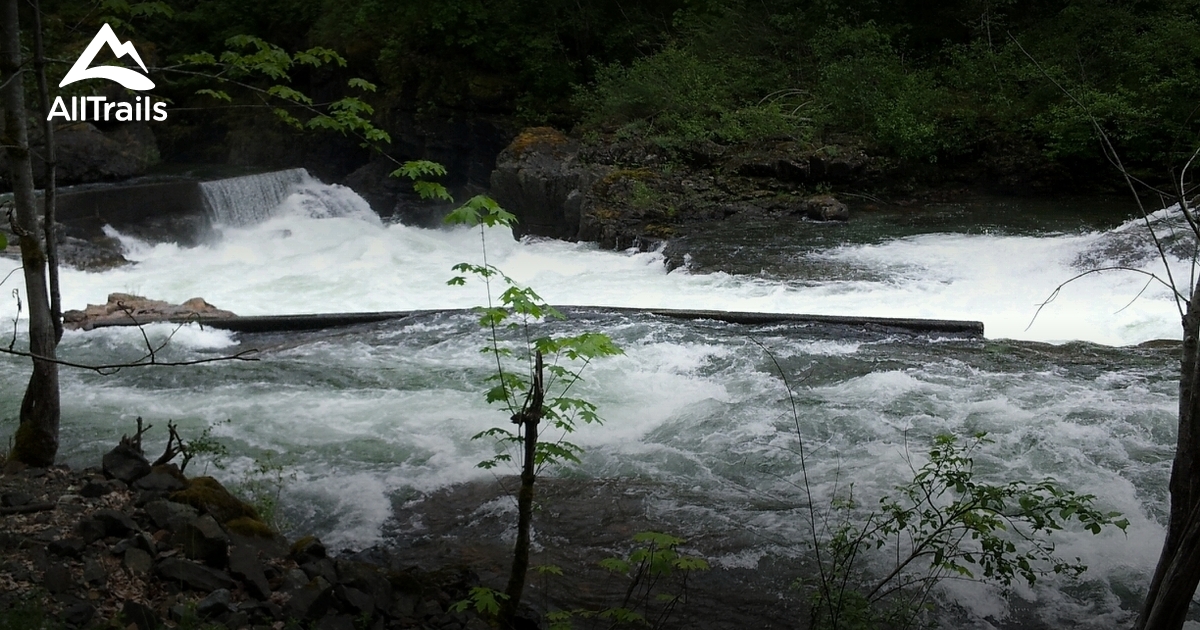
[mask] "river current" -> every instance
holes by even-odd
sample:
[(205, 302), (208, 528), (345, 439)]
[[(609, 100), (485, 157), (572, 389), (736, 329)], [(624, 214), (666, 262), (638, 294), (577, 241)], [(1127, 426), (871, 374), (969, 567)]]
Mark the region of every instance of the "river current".
[[(1161, 275), (1162, 263), (1135, 237), (1134, 205), (1073, 199), (1034, 203), (978, 199), (919, 210), (858, 210), (849, 226), (778, 220), (726, 224), (684, 242), (689, 266), (668, 272), (660, 252), (602, 251), (590, 245), (540, 240), (514, 241), (505, 228), (486, 231), (487, 260), (555, 304), (700, 309), (982, 320), (987, 338), (971, 340), (883, 333), (798, 324), (752, 326), (583, 310), (554, 326), (555, 331), (601, 330), (615, 338), (626, 354), (589, 365), (578, 393), (598, 404), (605, 424), (583, 428), (570, 439), (586, 449), (582, 464), (553, 474), (573, 480), (613, 479), (655, 489), (648, 509), (689, 537), (723, 539), (707, 547), (715, 569), (752, 570), (780, 557), (805, 556), (796, 429), (805, 440), (814, 493), (821, 501), (849, 483), (867, 506), (907, 478), (935, 435), (987, 432), (991, 440), (977, 453), (977, 474), (990, 481), (1052, 477), (1130, 519), (1127, 534), (1069, 529), (1056, 537), (1058, 554), (1090, 566), (1081, 580), (1049, 579), (1011, 594), (972, 582), (950, 582), (937, 593), (979, 628), (1023, 617), (1054, 627), (1108, 627), (1130, 622), (1161, 545), (1177, 398), (1178, 343), (1142, 343), (1180, 338), (1178, 310), (1168, 291), (1139, 273), (1117, 271), (1088, 275), (1054, 292), (1061, 283), (1108, 260)], [(508, 418), (483, 402), (486, 338), (471, 314), (434, 313), (393, 322), (306, 333), (238, 334), (195, 327), (147, 326), (152, 342), (174, 334), (165, 356), (193, 359), (261, 348), (257, 363), (215, 363), (187, 369), (129, 369), (112, 376), (63, 371), (63, 462), (88, 466), (141, 416), (162, 429), (173, 418), (186, 436), (209, 427), (232, 451), (218, 477), (236, 481), (269, 451), (295, 476), (284, 487), (285, 516), (297, 530), (315, 532), (334, 547), (359, 549), (428, 530), (430, 524), (393, 518), (411, 502), (459, 483), (494, 479), (475, 465), (495, 448), (469, 437)], [(485, 302), (483, 286), (447, 287), (455, 262), (481, 262), (481, 233), (466, 228), (426, 229), (381, 222), (352, 191), (301, 177), (268, 213), (219, 228), (209, 244), (193, 248), (143, 242), (117, 233), (134, 265), (98, 273), (63, 270), (64, 305), (74, 309), (118, 291), (178, 302), (196, 296), (241, 315), (464, 308)], [(134, 328), (67, 333), (59, 354), (84, 363), (138, 358), (145, 344)], [(0, 433), (11, 434), (27, 372), (25, 361), (0, 358)], [(786, 384), (759, 344), (771, 349), (790, 382), (799, 413), (793, 417)], [(1171, 258), (1175, 279), (1188, 278), (1190, 263)], [(798, 576), (777, 574), (780, 598)], [(0, 321), (13, 321), (15, 305), (0, 304)]]

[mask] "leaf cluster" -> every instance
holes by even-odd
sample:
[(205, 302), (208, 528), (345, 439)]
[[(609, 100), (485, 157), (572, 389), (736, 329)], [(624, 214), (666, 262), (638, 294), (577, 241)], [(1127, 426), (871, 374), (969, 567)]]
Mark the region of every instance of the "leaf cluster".
[[(1094, 507), (1095, 496), (1067, 490), (1053, 479), (991, 483), (979, 480), (974, 472), (974, 452), (989, 439), (979, 433), (964, 445), (951, 435), (938, 436), (928, 454), (928, 461), (914, 471), (913, 478), (879, 501), (877, 508), (862, 518), (852, 494), (832, 504), (839, 517), (829, 536), (820, 543), (828, 571), (813, 600), (813, 618), (823, 627), (848, 628), (885, 622), (908, 627), (927, 606), (930, 589), (945, 578), (984, 580), (1007, 588), (1017, 581), (1032, 585), (1045, 575), (1062, 574), (1076, 577), (1086, 570), (1080, 559), (1066, 560), (1057, 556), (1050, 535), (1072, 524), (1097, 535), (1110, 526), (1124, 531), (1129, 523), (1116, 512), (1104, 512)], [(892, 559), (883, 575), (870, 579), (861, 566), (872, 551)], [(866, 581), (868, 586), (857, 588), (858, 581)]]

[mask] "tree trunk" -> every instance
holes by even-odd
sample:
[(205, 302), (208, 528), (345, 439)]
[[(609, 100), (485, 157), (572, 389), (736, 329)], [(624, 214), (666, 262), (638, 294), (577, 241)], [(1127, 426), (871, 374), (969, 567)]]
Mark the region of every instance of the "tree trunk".
[(14, 195), (15, 219), (12, 226), (20, 246), (26, 286), (26, 301), (28, 309), (30, 353), (49, 360), (34, 359), (31, 377), (20, 409), (19, 424), (9, 459), (33, 466), (44, 467), (53, 463), (57, 452), (60, 407), (57, 364), (52, 361), (56, 358), (56, 339), (49, 303), (46, 274), (46, 257), (41, 243), (32, 175), (23, 88), (18, 15), (18, 0), (5, 0), (0, 7), (0, 84), (4, 84), (3, 97), (5, 128), (3, 142), (6, 146)]
[(1184, 335), (1179, 390), (1179, 415), (1177, 445), (1169, 486), (1170, 494), (1170, 510), (1166, 539), (1142, 610), (1135, 626), (1135, 630), (1177, 630), (1182, 628), (1194, 593), (1200, 580), (1200, 480), (1196, 466), (1200, 452), (1200, 395), (1200, 364), (1200, 342), (1200, 283), (1191, 295), (1183, 322)]
[(43, 197), (45, 241), (49, 284), (49, 300), (50, 312), (55, 334), (55, 343), (60, 342), (63, 335), (61, 296), (59, 284), (57, 243), (56, 198), (57, 194), (56, 179), (57, 156), (54, 123), (50, 118), (51, 104), (45, 69), (46, 65), (39, 0), (32, 0), (31, 4), (34, 17), (35, 67), (45, 143), (45, 180)]
[(524, 450), (520, 489), (518, 496), (518, 530), (509, 580), (505, 592), (507, 596), (501, 611), (500, 620), (502, 628), (512, 628), (522, 596), (529, 562), (530, 532), (533, 506), (538, 426), (543, 413), (544, 390), (543, 385), (543, 354), (538, 350), (535, 359), (535, 367), (529, 401), (521, 413), (520, 420), (524, 426)]

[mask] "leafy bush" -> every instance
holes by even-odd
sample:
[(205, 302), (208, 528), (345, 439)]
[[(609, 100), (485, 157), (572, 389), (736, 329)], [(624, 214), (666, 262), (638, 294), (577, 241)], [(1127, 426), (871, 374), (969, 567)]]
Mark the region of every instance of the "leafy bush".
[(657, 53), (637, 60), (630, 65), (611, 64), (600, 69), (592, 86), (577, 92), (574, 102), (582, 111), (586, 125), (633, 130), (667, 145), (712, 141), (724, 143), (742, 142), (781, 136), (803, 136), (810, 130), (807, 121), (797, 108), (788, 109), (781, 101), (745, 93), (736, 68), (727, 63), (703, 59), (687, 49), (669, 47)]

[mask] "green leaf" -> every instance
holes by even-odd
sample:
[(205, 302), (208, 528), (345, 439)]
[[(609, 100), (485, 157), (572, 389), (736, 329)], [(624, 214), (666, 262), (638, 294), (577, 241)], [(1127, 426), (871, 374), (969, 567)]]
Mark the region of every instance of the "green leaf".
[(206, 89), (196, 90), (196, 95), (206, 95), (216, 99), (228, 102), (232, 102), (232, 98), (225, 92), (220, 90)]
[(6, 234), (0, 231), (0, 250), (5, 250), (8, 246), (8, 240)]

